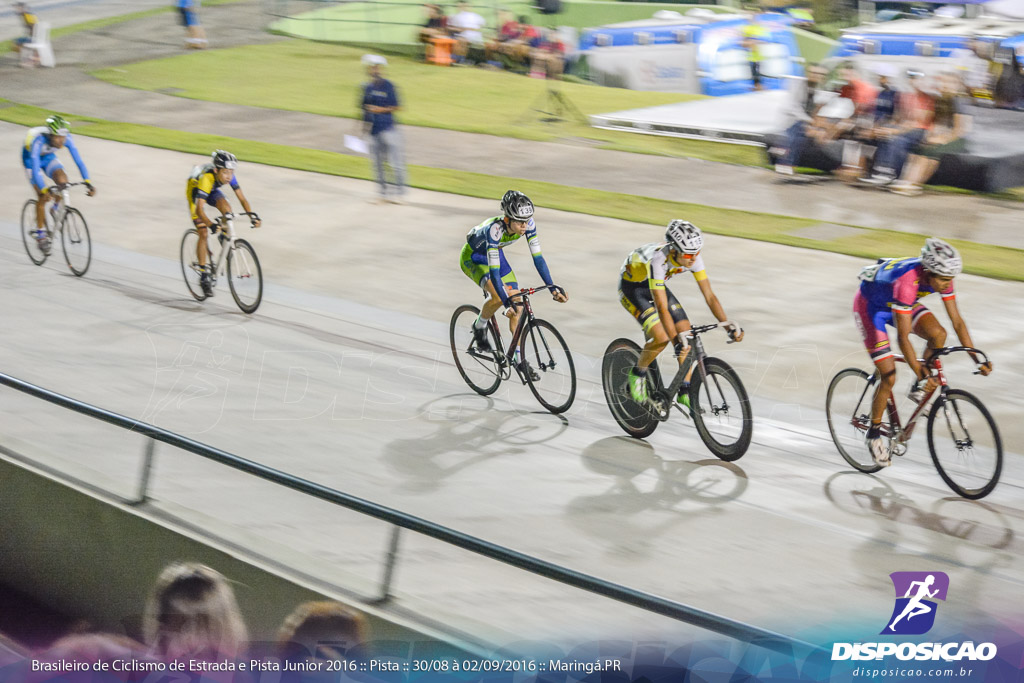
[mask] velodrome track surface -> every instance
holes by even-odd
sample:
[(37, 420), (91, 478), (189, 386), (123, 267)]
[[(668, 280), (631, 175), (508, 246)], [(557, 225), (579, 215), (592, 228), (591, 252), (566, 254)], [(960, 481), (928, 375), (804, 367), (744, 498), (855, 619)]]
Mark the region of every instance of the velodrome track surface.
[[(755, 444), (732, 465), (713, 460), (690, 426), (676, 416), (644, 443), (622, 437), (604, 405), (596, 367), (609, 340), (639, 332), (614, 295), (618, 266), (631, 248), (660, 237), (655, 227), (539, 209), (540, 234), (552, 272), (572, 297), (563, 307), (537, 297), (537, 314), (559, 326), (575, 354), (582, 380), (576, 403), (563, 419), (542, 413), (525, 387), (506, 385), (489, 400), (467, 392), (451, 361), (446, 332), (451, 310), (478, 297), (455, 263), (466, 230), (496, 210), (496, 202), (415, 191), (408, 206), (375, 206), (370, 183), (245, 164), (238, 175), (266, 227), (241, 233), (256, 245), (268, 283), (264, 303), (254, 317), (239, 313), (222, 281), (214, 300), (196, 304), (185, 291), (177, 258), (181, 235), (188, 226), (182, 184), (198, 157), (84, 138), (80, 144), (101, 192), (93, 199), (75, 196), (92, 229), (95, 261), (83, 280), (68, 274), (58, 251), (43, 268), (30, 265), (15, 227), (28, 188), (13, 158), (0, 168), (5, 198), (0, 205), (0, 370), (84, 401), (159, 425), (262, 463), (560, 564), (750, 623), (821, 642), (845, 622), (882, 623), (893, 607), (890, 571), (945, 570), (952, 583), (945, 610), (951, 630), (1017, 616), (1024, 601), (1024, 477), (1021, 379), (1023, 285), (967, 276), (958, 279), (962, 308), (978, 343), (995, 357), (997, 371), (989, 378), (973, 377), (964, 361), (951, 364), (954, 382), (979, 394), (995, 414), (1009, 452), (1001, 485), (980, 504), (958, 499), (940, 482), (919, 435), (908, 455), (877, 477), (849, 472), (829, 439), (821, 410), (826, 382), (840, 367), (867, 365), (848, 311), (861, 259), (709, 235), (705, 254), (711, 280), (727, 311), (747, 329), (747, 341), (726, 347), (723, 336), (708, 336), (709, 351), (736, 366), (755, 401)], [(387, 526), (301, 497), (161, 445), (152, 494), (157, 508), (267, 559), (350, 590), (372, 596), (386, 549)], [(396, 577), (397, 606), (485, 641), (506, 644), (525, 637), (563, 646), (599, 636), (671, 639), (696, 632), (430, 541), (406, 536)], [(0, 444), (10, 451), (122, 495), (134, 491), (143, 440), (4, 389), (0, 391)], [(711, 319), (690, 281), (673, 285), (696, 321)], [(508, 252), (524, 283), (536, 279), (525, 247)], [(20, 145), (24, 129), (0, 123), (0, 148)]]

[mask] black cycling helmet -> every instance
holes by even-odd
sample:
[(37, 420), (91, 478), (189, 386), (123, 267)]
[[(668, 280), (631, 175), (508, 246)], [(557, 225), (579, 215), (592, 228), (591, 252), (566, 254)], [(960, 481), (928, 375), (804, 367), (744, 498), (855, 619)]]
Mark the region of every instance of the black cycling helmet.
[(220, 169), (229, 169), (233, 170), (237, 168), (237, 158), (232, 154), (224, 150), (216, 150), (212, 155), (212, 162), (215, 168)]
[(505, 194), (501, 202), (501, 207), (506, 217), (512, 220), (521, 221), (528, 221), (534, 214), (534, 206), (531, 200), (527, 196), (520, 192), (513, 190), (509, 190)]

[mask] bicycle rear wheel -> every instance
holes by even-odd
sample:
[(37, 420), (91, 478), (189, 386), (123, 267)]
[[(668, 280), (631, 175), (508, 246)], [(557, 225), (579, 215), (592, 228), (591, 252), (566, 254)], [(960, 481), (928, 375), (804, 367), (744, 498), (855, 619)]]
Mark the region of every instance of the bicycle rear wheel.
[(960, 496), (970, 499), (979, 499), (989, 494), (995, 487), (1000, 477), (1003, 457), (1001, 440), (996, 424), (988, 411), (976, 397), (966, 391), (951, 389), (946, 392), (944, 399), (935, 400), (928, 417), (928, 446), (937, 471), (948, 486)]
[(634, 401), (630, 393), (628, 376), (631, 369), (635, 368), (641, 353), (641, 347), (629, 339), (622, 338), (614, 341), (608, 346), (603, 357), (602, 370), (602, 384), (607, 404), (617, 424), (629, 435), (635, 438), (644, 438), (653, 433), (659, 422), (647, 407)]
[(865, 443), (865, 436), (871, 420), (871, 407), (876, 383), (873, 376), (858, 368), (848, 368), (839, 372), (831, 381), (826, 395), (826, 416), (831, 436), (839, 452), (850, 465), (860, 471), (871, 474), (883, 468), (875, 463)]
[(745, 454), (751, 442), (753, 426), (752, 411), (748, 396), (738, 375), (726, 362), (717, 358), (709, 357), (704, 359), (705, 377), (695, 372), (690, 388), (690, 405), (696, 429), (707, 447), (719, 458), (725, 461), (735, 461)]
[[(24, 246), (31, 261), (36, 265), (43, 265), (49, 254), (49, 250), (44, 251), (37, 238), (36, 213), (37, 200), (33, 199), (27, 201), (22, 210), (21, 219), (21, 233)], [(48, 212), (47, 213), (47, 223), (50, 220)]]
[(234, 248), (227, 253), (227, 271), (229, 288), (236, 303), (244, 313), (251, 314), (255, 312), (261, 303), (263, 290), (263, 281), (260, 263), (253, 247), (247, 241), (240, 239), (235, 239)]
[(491, 351), (480, 351), (475, 348), (472, 326), (481, 311), (476, 306), (464, 305), (455, 310), (450, 323), (450, 344), (456, 366), (464, 380), (476, 393), (486, 396), (496, 392), (502, 380), (503, 365), (499, 339), (496, 335), (492, 324), (487, 325), (487, 338), (490, 343)]
[(520, 342), (520, 357), (540, 378), (534, 381), (527, 372), (527, 382), (533, 394), (546, 409), (555, 414), (559, 414), (567, 410), (573, 403), (577, 387), (575, 368), (571, 354), (563, 338), (553, 325), (543, 320), (535, 319), (526, 326)]
[[(182, 240), (180, 258), (183, 276), (187, 287), (192, 296), (199, 301), (205, 300), (206, 296), (201, 286), (201, 270), (197, 258), (197, 247), (199, 240), (199, 234), (197, 229), (193, 228), (186, 231)], [(214, 260), (207, 241), (207, 265), (212, 267)]]
[(81, 212), (74, 208), (68, 208), (65, 213), (61, 229), (61, 237), (62, 247), (66, 262), (73, 274), (79, 277), (83, 276), (87, 271), (91, 262), (91, 240), (87, 224)]

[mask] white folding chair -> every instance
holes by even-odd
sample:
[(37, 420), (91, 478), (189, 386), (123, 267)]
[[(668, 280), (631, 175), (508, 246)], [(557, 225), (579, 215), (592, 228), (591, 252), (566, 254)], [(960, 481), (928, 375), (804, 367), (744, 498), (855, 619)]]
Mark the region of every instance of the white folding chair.
[(26, 59), (37, 59), (40, 66), (55, 68), (55, 57), (50, 40), (50, 23), (39, 21), (34, 25), (31, 41), (21, 46), (23, 63)]

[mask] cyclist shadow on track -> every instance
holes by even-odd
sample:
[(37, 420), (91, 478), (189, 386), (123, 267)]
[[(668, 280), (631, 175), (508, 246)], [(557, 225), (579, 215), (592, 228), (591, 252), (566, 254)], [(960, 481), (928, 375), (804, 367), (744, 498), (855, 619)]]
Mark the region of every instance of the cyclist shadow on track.
[[(610, 488), (600, 494), (577, 496), (567, 506), (567, 518), (585, 533), (606, 540), (615, 538), (626, 539), (621, 546), (611, 548), (613, 553), (648, 556), (658, 546), (657, 537), (673, 527), (702, 516), (718, 514), (719, 507), (741, 497), (749, 484), (745, 471), (734, 462), (726, 462), (713, 458), (696, 461), (662, 459), (649, 443), (623, 436), (602, 439), (589, 445), (581, 455), (583, 464), (589, 471), (615, 478)], [(649, 518), (637, 516), (649, 512), (669, 512), (674, 514), (653, 516)], [(683, 503), (696, 503), (704, 508), (685, 507)]]
[(973, 571), (961, 573), (958, 579), (958, 601), (965, 605), (985, 605), (986, 584), (993, 569), (1013, 565), (1021, 552), (1015, 548), (1015, 533), (1010, 521), (994, 506), (979, 501), (950, 496), (936, 500), (929, 511), (917, 505), (913, 499), (896, 491), (881, 478), (858, 472), (839, 472), (831, 476), (824, 485), (825, 497), (841, 511), (854, 516), (874, 519), (878, 525), (873, 535), (851, 552), (855, 567), (866, 577), (877, 577), (881, 567), (886, 574), (893, 568), (913, 566), (926, 557), (934, 564), (936, 559), (954, 566), (967, 567)]
[(430, 424), (433, 433), (420, 436), (396, 438), (383, 445), (383, 458), (395, 471), (407, 477), (406, 491), (427, 492), (439, 489), (444, 480), (473, 466), (497, 457), (530, 453), (530, 447), (555, 439), (567, 429), (568, 421), (564, 416), (551, 414), (546, 411), (526, 412), (520, 410), (498, 411), (493, 400), (473, 393), (462, 393), (431, 400), (418, 408), (417, 417), (404, 432), (413, 431), (415, 422)]

